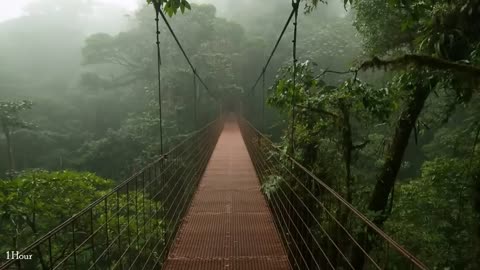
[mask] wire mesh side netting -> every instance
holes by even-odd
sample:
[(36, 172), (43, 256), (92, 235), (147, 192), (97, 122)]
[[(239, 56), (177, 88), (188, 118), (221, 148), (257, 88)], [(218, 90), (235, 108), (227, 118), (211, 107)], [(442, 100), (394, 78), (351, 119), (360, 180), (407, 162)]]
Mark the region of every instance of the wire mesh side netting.
[(223, 126), (223, 119), (220, 118), (194, 133), (166, 154), (140, 171), (33, 243), (18, 254), (20, 259), (23, 255), (33, 255), (31, 260), (12, 259), (1, 264), (0, 269), (159, 269), (168, 255), (168, 251), (211, 155)]
[(246, 120), (242, 119), (240, 123), (242, 134), (268, 201), (271, 210), (278, 230), (286, 247), (291, 265), (296, 269), (428, 269), (421, 262), (385, 233), (354, 207), (316, 176), (278, 148)]

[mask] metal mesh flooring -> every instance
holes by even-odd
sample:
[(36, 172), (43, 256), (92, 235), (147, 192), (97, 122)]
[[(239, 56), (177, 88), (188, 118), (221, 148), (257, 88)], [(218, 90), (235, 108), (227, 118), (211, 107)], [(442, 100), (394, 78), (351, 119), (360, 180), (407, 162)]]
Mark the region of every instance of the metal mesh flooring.
[(239, 129), (238, 125), (234, 120), (226, 123), (191, 205), (173, 244), (164, 268), (168, 270), (200, 269), (217, 270), (234, 270), (251, 269), (274, 270), (291, 269), (280, 237), (276, 230), (272, 215), (260, 190), (260, 185)]

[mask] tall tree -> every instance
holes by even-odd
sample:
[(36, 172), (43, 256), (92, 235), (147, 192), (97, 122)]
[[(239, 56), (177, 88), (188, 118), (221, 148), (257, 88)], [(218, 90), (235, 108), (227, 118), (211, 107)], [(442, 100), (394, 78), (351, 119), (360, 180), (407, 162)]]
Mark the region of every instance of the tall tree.
[(4, 101), (0, 101), (0, 124), (2, 128), (3, 133), (5, 137), (7, 147), (7, 156), (9, 164), (9, 170), (11, 174), (15, 169), (15, 165), (14, 148), (12, 136), (16, 129), (27, 128), (32, 127), (31, 123), (25, 121), (21, 119), (20, 114), (23, 111), (29, 110), (32, 106), (32, 102), (28, 101), (10, 102)]

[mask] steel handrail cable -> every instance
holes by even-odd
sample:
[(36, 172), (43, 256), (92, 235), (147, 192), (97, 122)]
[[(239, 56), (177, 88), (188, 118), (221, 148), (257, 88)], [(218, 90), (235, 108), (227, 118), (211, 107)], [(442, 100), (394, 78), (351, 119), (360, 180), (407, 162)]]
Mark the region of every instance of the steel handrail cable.
[[(187, 184), (190, 182), (185, 182), (182, 186), (177, 192), (177, 194), (174, 199), (175, 200), (178, 196), (185, 186), (185, 184)], [(146, 245), (150, 240), (153, 236), (151, 236), (147, 242), (144, 245), (135, 259), (134, 262), (138, 259), (141, 252), (146, 246)], [(167, 197), (168, 198), (174, 192), (175, 188), (179, 182), (176, 182), (176, 183), (172, 189)], [(135, 240), (138, 239), (138, 234), (133, 241), (130, 242), (128, 249), (134, 241)], [(186, 171), (183, 171), (182, 176), (181, 174), (180, 178), (183, 177), (183, 176)], [(161, 211), (158, 210), (154, 212), (154, 215)], [(168, 210), (166, 211), (170, 211), (171, 207), (172, 209), (172, 204), (171, 204)], [(150, 220), (154, 219), (153, 218), (153, 215), (151, 215), (149, 219)], [(193, 159), (191, 160), (196, 160), (197, 155), (195, 155)], [(159, 194), (160, 193), (157, 193), (154, 198)], [(123, 253), (121, 258), (123, 258)], [(169, 178), (172, 179), (173, 179), (173, 177)], [(114, 267), (112, 268), (115, 268), (115, 264)]]
[[(360, 212), (352, 209), (348, 207), (349, 203), (344, 200), (337, 192), (330, 188), (313, 174), (287, 154), (281, 152), (281, 149), (273, 144), (265, 135), (260, 133), (256, 128), (247, 121), (250, 127), (254, 129), (257, 135), (259, 135), (270, 144), (273, 149), (286, 156), (304, 171), (308, 173), (313, 179), (323, 187), (350, 210), (358, 217), (367, 225), (373, 229), (377, 227), (377, 229), (381, 231), (376, 225), (372, 226), (362, 218), (362, 216), (369, 220)], [(387, 242), (397, 250), (401, 254), (410, 259), (415, 258), (415, 257), (406, 251), (403, 247), (394, 245), (397, 243), (395, 241), (383, 232), (384, 236), (377, 231), (376, 232)], [(341, 226), (343, 230), (346, 230), (340, 223), (339, 221), (335, 219), (328, 209), (315, 196), (315, 198), (320, 204), (325, 211)], [(419, 266), (415, 261), (411, 260), (415, 265), (421, 269), (427, 269), (422, 263), (418, 261), (420, 264)], [(301, 181), (285, 166), (282, 164), (281, 165), (289, 171), (289, 173), (295, 177), (297, 181), (301, 183)], [(360, 245), (354, 240), (353, 236), (349, 235), (352, 240), (356, 245), (360, 247)], [(303, 187), (312, 195), (310, 191), (302, 184)], [(402, 250), (411, 255), (409, 256), (403, 253)], [(361, 248), (363, 253), (366, 254), (366, 251)], [(278, 164), (282, 161), (277, 160)], [(338, 195), (342, 200), (337, 197)], [(355, 209), (352, 205), (351, 207)], [(388, 237), (390, 240), (389, 242)]]
[[(129, 221), (117, 237), (113, 239), (109, 246), (104, 249), (102, 253), (98, 256), (95, 262), (91, 265), (89, 269), (91, 269), (96, 266), (97, 262), (102, 258), (119, 238), (123, 232), (128, 229), (129, 224), (130, 226), (130, 221)], [(138, 233), (128, 244), (127, 248), (125, 249), (119, 259), (123, 259), (123, 258), (126, 253), (130, 248), (134, 242), (138, 239), (139, 235)], [(159, 212), (159, 210), (156, 210), (153, 215), (150, 215), (150, 219), (149, 220), (153, 219), (153, 216)], [(167, 198), (174, 192), (174, 189), (172, 189), (169, 194)], [(177, 191), (177, 195), (174, 197), (176, 198), (181, 190), (181, 189)], [(61, 264), (58, 264), (54, 269), (58, 268)], [(180, 182), (176, 182), (175, 186)], [(67, 257), (63, 260), (68, 259), (68, 255)], [(170, 207), (169, 211), (171, 209), (171, 205)], [(158, 192), (157, 195), (159, 194)]]
[[(192, 170), (190, 170), (188, 174), (190, 178), (189, 181), (185, 181), (181, 188), (178, 191), (176, 196), (174, 200), (177, 198), (181, 191), (184, 191), (184, 188), (187, 188), (189, 183), (194, 179), (193, 175), (190, 175), (190, 174)], [(151, 236), (145, 243), (141, 249), (138, 253), (131, 265), (128, 269), (132, 269), (133, 266), (140, 256), (140, 255), (147, 245), (150, 240), (151, 240), (153, 236)], [(175, 214), (176, 213), (178, 209), (182, 209), (181, 207), (177, 207), (175, 210)], [(188, 193), (184, 192), (181, 198), (183, 199), (183, 197)], [(201, 159), (196, 159), (198, 163), (198, 161)], [(171, 225), (170, 221), (169, 223), (169, 227)], [(176, 224), (176, 223), (177, 222), (173, 223)], [(183, 174), (182, 175), (183, 177)], [(185, 202), (184, 203), (185, 205)]]
[[(151, 253), (146, 260), (144, 265), (142, 269), (142, 270), (145, 269), (145, 268), (150, 260), (150, 259), (152, 255), (152, 253)], [(166, 240), (161, 238), (160, 238), (154, 246), (153, 249), (157, 249), (156, 248), (160, 242), (163, 242), (161, 241)], [(195, 178), (193, 177), (190, 180), (190, 181)], [(171, 237), (169, 237), (168, 239), (169, 241)], [(147, 240), (150, 241), (150, 240), (151, 239)], [(170, 227), (170, 224), (169, 225)], [(163, 255), (163, 252), (162, 253)]]
[[(173, 163), (171, 163), (167, 165), (167, 166), (161, 174), (153, 179), (154, 180), (150, 181), (146, 187), (146, 188), (157, 181), (170, 167), (174, 167), (176, 165)], [(185, 160), (189, 160), (189, 158), (191, 158), (193, 154), (193, 152), (191, 148), (184, 148), (181, 153), (177, 154), (179, 155), (183, 155), (185, 153), (189, 153), (186, 158)], [(156, 193), (156, 195), (152, 197), (152, 199), (156, 198), (156, 196), (166, 187), (164, 186), (163, 186), (160, 191)], [(174, 176), (170, 176), (167, 181), (167, 183), (170, 183), (170, 181), (173, 177)], [(181, 169), (177, 168), (174, 172), (176, 172)], [(198, 143), (197, 145), (199, 145)]]
[(375, 224), (371, 221), (362, 213), (349, 203), (343, 197), (317, 177), (292, 157), (286, 153), (283, 153), (279, 147), (274, 145), (272, 141), (267, 137), (256, 129), (250, 122), (243, 118), (242, 120), (251, 128), (261, 137), (270, 144), (275, 149), (280, 153), (286, 157), (291, 161), (297, 166), (305, 172), (314, 180), (324, 188), (331, 194), (351, 211), (367, 225), (379, 235), (393, 247), (401, 254), (410, 259), (413, 264), (420, 269), (428, 270), (428, 268), (419, 260), (413, 255), (400, 245), (392, 238), (384, 232)]
[[(344, 232), (348, 235), (351, 240), (374, 265), (377, 269), (381, 269), (371, 256), (367, 253), (364, 249), (351, 234), (343, 225), (319, 199), (303, 184), (293, 172), (278, 159), (276, 159), (276, 163), (280, 164), (306, 191), (311, 195), (327, 213)], [(299, 198), (301, 197), (297, 194), (294, 190), (288, 183), (286, 180), (285, 183), (294, 194)], [(304, 203), (300, 198), (300, 200), (307, 210), (313, 217), (313, 214)], [(321, 226), (319, 221), (315, 218), (314, 218), (318, 225)], [(337, 245), (334, 243), (333, 241), (334, 245)]]
[[(269, 167), (267, 163), (268, 158), (263, 157), (264, 155), (260, 152), (262, 151), (254, 151), (257, 149), (251, 149), (251, 142), (248, 140), (246, 140), (247, 148), (249, 149), (249, 153), (254, 157), (253, 159), (257, 162), (264, 165), (254, 164), (254, 166), (260, 178), (261, 179), (265, 178), (264, 173), (264, 171), (275, 171), (277, 170), (272, 170), (273, 166)], [(277, 215), (277, 209), (273, 208), (274, 215), (278, 218)], [(278, 224), (278, 225), (282, 231), (283, 234), (286, 234), (283, 230), (283, 226), (280, 225), (282, 224)], [(278, 205), (275, 200), (271, 200), (277, 207)], [(326, 256), (326, 255), (323, 250), (323, 249), (320, 248), (324, 256)], [(292, 235), (288, 227), (288, 235)], [(285, 220), (282, 214), (282, 220), (283, 218), (285, 224)], [(282, 235), (282, 238), (285, 238), (285, 236), (286, 235)], [(331, 266), (331, 264), (327, 257), (327, 261), (328, 261)], [(289, 249), (291, 254), (292, 253), (293, 254), (290, 248)], [(294, 256), (295, 262), (297, 264), (296, 260)], [(289, 246), (287, 243), (287, 247), (290, 247)], [(260, 156), (259, 158), (257, 157)], [(262, 167), (260, 168), (257, 167)], [(298, 228), (297, 231), (298, 233)], [(298, 247), (297, 250), (298, 252)]]
[[(195, 131), (192, 133), (173, 148), (166, 154), (162, 155), (134, 174), (119, 184), (106, 194), (100, 197), (84, 208), (60, 224), (56, 227), (45, 234), (20, 251), (19, 254), (20, 255), (26, 254), (32, 250), (37, 246), (43, 243), (56, 234), (65, 228), (69, 225), (79, 217), (85, 214), (96, 206), (103, 202), (106, 199), (121, 189), (134, 180), (148, 169), (154, 166), (163, 160), (166, 160), (170, 153), (172, 153), (196, 135), (212, 127), (216, 123), (222, 120), (222, 116), (212, 121), (200, 129)], [(0, 269), (5, 269), (10, 266), (18, 260), (10, 260), (1, 265), (0, 264)]]
[[(335, 269), (329, 259), (325, 252), (321, 247), (317, 240), (314, 237), (314, 240), (325, 258), (332, 269)], [(328, 234), (325, 230), (322, 225), (320, 225), (317, 220), (318, 225), (320, 226), (322, 230), (327, 236), (341, 254), (346, 259), (342, 252), (339, 249), (335, 243)], [(282, 188), (279, 188), (287, 199), (289, 203), (293, 208), (302, 221), (303, 224), (306, 225), (305, 221), (304, 221), (296, 210), (286, 194), (285, 193)], [(269, 171), (279, 171), (273, 166), (271, 165), (274, 164), (270, 162), (270, 168), (268, 164), (265, 164)], [(263, 158), (264, 162), (260, 162), (263, 163), (268, 163), (268, 158)], [(256, 152), (262, 152), (260, 151), (253, 151), (252, 155), (257, 155)], [(301, 236), (302, 240), (306, 246), (306, 244), (304, 238)], [(260, 174), (262, 178), (264, 177), (262, 172), (260, 172)], [(271, 200), (277, 205), (278, 207), (278, 205), (275, 200)], [(284, 206), (282, 202), (283, 209), (286, 209), (285, 204)], [(297, 232), (299, 232), (298, 228), (294, 225), (296, 229)], [(310, 249), (309, 250), (309, 251), (313, 258), (313, 255)], [(299, 198), (298, 194), (297, 194), (293, 191), (297, 197), (298, 198)], [(309, 233), (313, 236), (312, 232), (310, 230)], [(291, 235), (291, 233), (289, 230), (289, 234)], [(289, 215), (289, 219), (292, 220), (290, 217)], [(284, 220), (282, 214), (282, 219)], [(318, 265), (316, 261), (314, 262)], [(283, 230), (282, 228), (282, 232), (284, 233)], [(260, 170), (264, 170), (263, 168)], [(276, 212), (275, 210), (272, 212)], [(347, 263), (349, 263), (348, 261), (347, 259)]]
[[(310, 211), (309, 207), (305, 204), (298, 193), (289, 185), (287, 181), (285, 181), (285, 183), (296, 197), (297, 197), (302, 204), (309, 213), (310, 215), (315, 221), (322, 231), (327, 237), (329, 240), (335, 247), (340, 253), (350, 267), (351, 268), (353, 269), (353, 267), (340, 249), (335, 242), (323, 227), (314, 214)], [(300, 219), (301, 219), (303, 224), (306, 225), (306, 223), (301, 216), (297, 211), (291, 201), (281, 187), (279, 189), (292, 207), (295, 212)], [(320, 248), (324, 256), (326, 256), (326, 255), (323, 251), (316, 239), (314, 237), (314, 240), (319, 248)], [(333, 267), (330, 262), (327, 256), (326, 258), (329, 264)], [(273, 163), (274, 162), (270, 162), (271, 165), (274, 169)], [(309, 232), (313, 237), (313, 235), (309, 230)], [(279, 171), (276, 168), (275, 171)], [(295, 178), (297, 177), (293, 175)]]
[[(353, 268), (344, 254), (332, 238), (327, 232), (325, 229), (318, 221), (315, 217), (311, 215), (313, 219), (317, 222), (317, 224), (325, 235), (326, 235), (328, 239), (340, 253), (342, 257), (349, 265), (352, 270)], [(330, 260), (325, 252), (321, 247), (321, 245), (317, 240), (313, 233), (309, 229), (308, 232), (311, 235), (315, 242), (317, 246), (321, 251), (323, 255), (332, 269), (335, 269)], [(302, 224), (307, 225), (307, 224), (304, 220), (301, 215), (296, 209), (293, 204), (283, 190), (284, 189), (280, 189), (283, 195), (287, 200), (290, 205), (302, 222)], [(299, 195), (295, 194), (298, 199), (301, 200), (298, 196)]]
[[(302, 253), (297, 242), (292, 240), (292, 241), (295, 246), (298, 253), (299, 253), (302, 260), (305, 265), (308, 265), (305, 258)], [(280, 214), (284, 223), (286, 223), (286, 221), (285, 217), (282, 213), (282, 211), (280, 211)], [(294, 224), (294, 228), (297, 233), (299, 233), (300, 232), (296, 226)], [(286, 215), (291, 221), (291, 217), (287, 214)], [(288, 227), (289, 234), (292, 235), (292, 234), (289, 228)], [(277, 206), (279, 206), (275, 201), (274, 201)], [(308, 266), (306, 267), (309, 269), (311, 269)], [(298, 266), (298, 261), (297, 264)]]
[[(179, 207), (176, 208), (174, 214), (175, 219), (175, 223), (173, 224), (177, 224), (180, 221), (182, 212), (178, 212), (179, 209), (186, 209), (187, 201), (188, 200), (184, 200), (181, 208)], [(156, 265), (160, 262), (162, 257), (167, 249), (168, 248), (164, 248), (160, 254), (159, 258), (152, 269), (154, 269)], [(171, 236), (168, 237), (168, 241), (165, 242), (168, 243), (173, 239), (176, 237), (176, 232), (169, 235)], [(189, 180), (190, 182), (195, 178), (194, 175), (196, 174), (193, 174)], [(182, 196), (182, 198), (184, 197), (186, 193), (184, 192)], [(169, 222), (168, 226), (170, 226), (171, 222)]]
[[(89, 269), (90, 269), (95, 266), (101, 257), (103, 257), (110, 247), (112, 247), (114, 243), (118, 240), (121, 235), (121, 234), (125, 232), (130, 224), (130, 222), (129, 221), (126, 225), (116, 238), (112, 239), (112, 241), (109, 245), (100, 255), (95, 262)], [(139, 234), (137, 234), (128, 244), (127, 248), (126, 248), (118, 259), (123, 259), (126, 253), (130, 248), (135, 241), (139, 238)], [(162, 210), (157, 210), (149, 217), (149, 221), (153, 219), (154, 215), (155, 215)], [(168, 196), (169, 198), (174, 191), (173, 187)], [(179, 189), (175, 198), (176, 200), (181, 189)], [(113, 265), (113, 269), (115, 268), (118, 263), (117, 261), (117, 264)], [(174, 187), (176, 187), (179, 182), (176, 182), (176, 183)], [(158, 226), (158, 225), (154, 227), (155, 230)], [(160, 193), (157, 193), (154, 198), (159, 194)], [(170, 208), (169, 211), (171, 209), (171, 205), (170, 204)], [(139, 258), (137, 256), (135, 260)], [(152, 235), (149, 239), (153, 237)], [(145, 246), (141, 249), (143, 250)]]
[[(279, 226), (278, 227), (280, 227), (281, 233), (282, 238), (290, 253), (291, 254), (293, 254), (293, 252), (288, 243), (288, 239), (287, 239), (286, 235), (292, 235), (290, 229), (288, 228), (286, 228), (287, 232), (285, 232), (285, 230), (283, 226)], [(254, 159), (256, 159), (256, 153), (251, 151), (249, 143), (247, 141), (247, 151), (248, 149), (250, 155), (254, 156), (253, 160)], [(276, 209), (273, 209), (272, 212), (275, 217), (275, 219), (279, 219)], [(255, 162), (253, 164), (257, 172), (259, 172), (258, 171), (257, 167), (260, 165)], [(297, 259), (294, 257), (293, 256), (294, 263), (298, 265)], [(260, 171), (261, 178), (263, 178), (263, 175)], [(275, 227), (277, 230), (278, 232), (278, 229), (276, 225)], [(284, 220), (283, 216), (282, 214), (282, 219)], [(297, 250), (298, 252), (298, 247)]]
[[(142, 269), (146, 269), (145, 268), (150, 260), (152, 254), (150, 254), (145, 263)], [(155, 245), (153, 248), (154, 250), (159, 245), (162, 240), (166, 240), (164, 239), (159, 239), (159, 240)], [(159, 260), (155, 263), (153, 269), (157, 265), (161, 258), (161, 256), (159, 256)], [(172, 236), (173, 235), (170, 235), (166, 242), (166, 243), (169, 242)], [(163, 256), (165, 249), (164, 249), (161, 254)], [(190, 180), (190, 181), (195, 178), (193, 176)], [(205, 156), (207, 156), (207, 153), (204, 153)], [(179, 218), (178, 216), (176, 222), (178, 222), (178, 218)], [(204, 165), (206, 166), (206, 162)], [(170, 227), (170, 222), (169, 225)], [(208, 144), (207, 146), (209, 146)], [(200, 161), (202, 161), (201, 159)], [(185, 205), (185, 202), (184, 203)]]
[[(152, 235), (146, 242), (145, 244), (142, 248), (139, 253), (141, 253), (143, 250), (153, 237)], [(147, 259), (145, 263), (143, 268), (141, 269), (144, 269), (146, 265), (147, 265), (149, 260), (150, 260), (151, 254), (150, 254)], [(156, 245), (155, 243), (154, 249), (159, 245), (157, 244), (163, 240), (165, 239), (159, 239), (159, 240)], [(155, 227), (158, 227), (158, 223), (157, 226)], [(202, 161), (202, 159), (199, 160)]]
[[(410, 259), (412, 263), (416, 266), (421, 269), (429, 269), (414, 256), (401, 246), (394, 240), (386, 234), (372, 222), (367, 219), (363, 214), (350, 204), (341, 197), (337, 192), (332, 189), (307, 169), (300, 164), (290, 156), (286, 153), (282, 153), (280, 148), (274, 145), (265, 135), (261, 133), (252, 125), (247, 121), (246, 121), (250, 127), (254, 129), (257, 135), (259, 135), (265, 140), (270, 143), (272, 148), (279, 152), (283, 155), (287, 156), (295, 165), (299, 166), (302, 170), (306, 172), (319, 184), (323, 187), (350, 210), (367, 225), (376, 232), (390, 245), (401, 254), (405, 257)], [(332, 215), (321, 202), (320, 203), (330, 216)], [(334, 219), (338, 225), (339, 221), (338, 220)], [(353, 240), (358, 247), (360, 245)], [(367, 252), (362, 249), (363, 253), (365, 254)], [(318, 197), (314, 199), (318, 201)], [(350, 238), (354, 237), (350, 235)], [(342, 229), (346, 230), (345, 228)]]
[[(342, 256), (345, 260), (350, 266), (353, 270), (353, 267), (343, 253), (339, 248), (335, 242), (328, 233), (323, 227), (318, 219), (316, 219), (314, 215), (301, 199), (297, 193), (294, 190), (287, 182), (286, 184), (289, 188), (301, 202), (302, 204), (313, 218), (317, 224), (322, 230), (329, 240), (341, 254)], [(364, 254), (377, 268), (377, 269), (381, 269), (376, 263), (370, 255), (366, 253), (366, 252), (356, 240), (348, 231), (334, 216), (324, 205), (323, 203), (319, 202), (319, 200), (317, 200), (321, 206), (323, 210), (325, 210), (330, 217), (339, 225), (342, 229), (349, 237), (356, 246), (361, 249), (361, 250)], [(283, 193), (284, 193), (282, 189), (280, 189)], [(310, 193), (309, 191), (310, 195), (313, 195)]]
[[(161, 259), (161, 256), (158, 257), (160, 257), (157, 261), (152, 269), (159, 263)], [(173, 234), (171, 234), (166, 242), (167, 243), (169, 243), (171, 238), (172, 238)], [(162, 239), (160, 239), (155, 246), (154, 249), (157, 247), (161, 240)], [(175, 221), (176, 224), (179, 220), (180, 216), (179, 215)], [(204, 156), (207, 157), (209, 153), (204, 153)], [(164, 249), (161, 254), (163, 256), (164, 253), (166, 249)], [(147, 260), (147, 262), (150, 260), (151, 256), (149, 256)], [(203, 165), (206, 166), (207, 162), (206, 164), (205, 161)], [(144, 267), (142, 268), (145, 268), (147, 263), (145, 263)], [(212, 149), (210, 149), (210, 152), (214, 150)], [(196, 175), (194, 174), (193, 174), (192, 177)], [(184, 204), (187, 203), (185, 200)], [(198, 160), (201, 162), (202, 162), (202, 160)], [(210, 144), (213, 144), (211, 141)], [(176, 210), (174, 214), (177, 212)], [(167, 210), (170, 211), (170, 210), (171, 209)], [(177, 209), (178, 211), (178, 208)]]
[[(70, 254), (66, 255), (64, 259), (58, 262), (57, 261), (57, 266), (56, 266), (52, 269), (56, 269), (67, 260), (76, 252), (80, 250), (80, 248), (93, 238), (101, 230), (110, 222), (123, 210), (127, 207), (131, 206), (128, 203), (121, 207), (122, 208), (117, 208), (117, 211), (111, 214), (111, 217), (110, 217), (94, 231), (90, 233), (91, 234), (73, 250)], [(115, 241), (120, 237), (118, 235), (116, 239), (112, 239), (112, 243), (108, 246), (111, 247)], [(119, 232), (119, 234), (124, 232), (126, 229), (129, 224), (130, 226), (130, 222), (128, 222), (125, 227), (125, 229)], [(107, 250), (105, 248), (104, 252)], [(149, 222), (151, 219), (150, 217)]]
[[(111, 217), (103, 224), (99, 227), (97, 229), (93, 234), (96, 234), (99, 230), (103, 228), (107, 222), (109, 222), (114, 218), (113, 216), (118, 214), (121, 211), (127, 207), (129, 205), (125, 205), (115, 211), (117, 212), (112, 213), (112, 217)], [(188, 155), (186, 160), (188, 160), (193, 156), (192, 153), (191, 149), (185, 148), (183, 152), (179, 154), (181, 155), (187, 152), (187, 151), (191, 153)], [(166, 185), (164, 185), (155, 195), (151, 197), (151, 199), (155, 199), (166, 187)], [(145, 187), (146, 188), (147, 188), (152, 184), (156, 182), (162, 174), (160, 176), (156, 177), (148, 183)], [(169, 184), (174, 177), (172, 176), (167, 179), (167, 183), (164, 184)], [(165, 171), (169, 169), (169, 168), (175, 164), (171, 163), (164, 169)], [(179, 168), (174, 171), (175, 173), (181, 169)], [(91, 236), (88, 237), (87, 240), (90, 239)], [(84, 244), (83, 241), (80, 245)]]
[[(301, 232), (295, 223), (295, 222), (289, 213), (287, 216), (292, 223), (292, 224), (299, 235), (304, 245), (305, 246), (312, 257), (312, 258), (315, 257), (314, 253), (308, 245), (307, 241), (306, 241)], [(280, 198), (278, 194), (278, 200), (282, 207), (284, 208), (281, 208), (285, 210), (287, 209), (283, 202)], [(294, 206), (288, 198), (287, 196), (286, 198), (288, 202), (291, 206)], [(297, 213), (297, 216), (301, 218), (295, 208), (291, 208)], [(318, 245), (316, 246), (322, 251), (320, 252), (324, 253), (323, 249)], [(320, 267), (317, 262), (318, 261), (314, 260), (316, 265), (317, 265), (318, 270)], [(278, 207), (279, 205), (276, 200), (272, 200)], [(307, 266), (308, 270), (311, 267), (308, 267), (308, 263), (304, 261)], [(315, 236), (313, 234), (309, 229), (309, 233), (313, 236)], [(303, 220), (302, 221), (303, 225), (307, 225)], [(332, 269), (334, 269), (333, 266)], [(302, 257), (303, 259), (303, 254)]]
[[(156, 183), (164, 173), (172, 167), (173, 167), (176, 165), (172, 163), (169, 163), (166, 168), (164, 168), (163, 172), (159, 175), (155, 177), (150, 181), (148, 183), (145, 187), (146, 188), (151, 187), (149, 186), (155, 183)], [(190, 158), (193, 152), (192, 153), (192, 149), (188, 148), (186, 148), (178, 155), (182, 155), (185, 153), (189, 153), (186, 159)], [(165, 186), (161, 188), (162, 191)], [(168, 181), (173, 177), (170, 177)]]
[[(28, 246), (21, 251), (20, 254), (24, 254), (28, 252), (36, 246), (42, 243), (73, 222), (80, 216), (86, 213), (91, 209), (115, 193), (119, 189), (123, 187), (128, 183), (139, 175), (144, 172), (145, 168), (139, 172), (122, 183), (113, 189), (112, 191), (98, 199), (91, 204), (62, 223), (51, 231), (46, 234), (42, 237), (38, 239)], [(216, 99), (210, 92), (208, 87), (201, 78), (196, 71), (181, 44), (175, 34), (169, 23), (159, 6), (154, 5), (157, 15), (156, 19), (157, 49), (157, 63), (159, 67), (161, 63), (161, 58), (159, 48), (159, 39), (158, 14), (160, 14), (165, 22), (169, 30), (186, 59), (192, 70), (194, 74), (212, 97)], [(166, 155), (163, 155), (163, 138), (162, 123), (160, 123), (161, 151), (162, 156), (159, 159), (147, 166), (148, 167), (154, 163), (161, 161)], [(161, 94), (160, 90), (159, 90), (159, 104), (160, 120), (162, 119), (161, 98)], [(2, 269), (11, 265), (15, 261), (11, 260), (0, 266)], [(158, 68), (158, 80), (159, 88), (160, 89), (160, 67)]]
[[(378, 269), (382, 269), (378, 265), (350, 233), (334, 216), (324, 205), (321, 201), (312, 194), (310, 190), (306, 188), (297, 176), (291, 172), (289, 168), (284, 165), (280, 159), (276, 159), (276, 163), (281, 165), (302, 187), (314, 198), (327, 213), (337, 224), (349, 237), (352, 241), (362, 252), (374, 265)], [(351, 264), (338, 247), (335, 242), (334, 242), (320, 223), (314, 216), (297, 193), (295, 191), (288, 183), (289, 182), (285, 181), (286, 184), (289, 188), (294, 194), (302, 203), (307, 209), (307, 210), (317, 223), (320, 227), (329, 240), (341, 254), (345, 260), (350, 266), (352, 268)], [(280, 187), (281, 192), (286, 196), (282, 189)]]

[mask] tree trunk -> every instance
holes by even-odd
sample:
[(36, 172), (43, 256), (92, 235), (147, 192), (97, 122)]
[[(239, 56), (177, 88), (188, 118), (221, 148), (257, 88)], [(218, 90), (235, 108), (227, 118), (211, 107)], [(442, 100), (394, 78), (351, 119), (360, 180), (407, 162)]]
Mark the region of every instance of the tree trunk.
[(475, 228), (475, 250), (473, 251), (475, 255), (473, 256), (474, 260), (474, 261), (473, 265), (475, 269), (480, 269), (480, 221), (478, 218), (479, 215), (480, 217), (480, 171), (478, 171), (473, 175), (474, 189), (474, 209), (477, 214), (477, 217), (474, 224)]
[[(350, 118), (350, 108), (342, 101), (339, 105), (342, 117), (341, 118), (342, 148), (343, 159), (345, 170), (345, 186), (346, 188), (344, 196), (349, 203), (353, 203), (353, 186), (352, 188), (353, 180), (351, 167), (352, 165), (352, 154), (354, 150), (352, 135), (352, 128)], [(342, 252), (350, 249), (352, 243), (348, 237), (340, 227), (336, 225), (335, 232), (336, 242)], [(348, 221), (350, 212), (347, 208), (340, 204), (339, 203), (339, 208), (337, 213), (339, 222), (349, 231), (349, 226)], [(337, 250), (335, 253), (335, 261), (338, 262), (340, 255)], [(342, 259), (342, 266), (345, 266)]]
[(476, 149), (479, 142), (480, 136), (480, 123), (476, 132), (476, 133), (472, 150), (472, 155), (470, 163), (470, 171), (472, 179), (473, 189), (473, 206), (474, 210), (477, 214), (477, 218), (473, 220), (475, 220), (475, 240), (474, 259), (473, 265), (475, 269), (480, 269), (480, 219), (479, 221), (480, 213), (480, 170), (474, 165), (479, 163), (473, 160), (476, 158)]
[(342, 140), (343, 156), (345, 168), (346, 178), (346, 200), (350, 203), (352, 203), (353, 197), (352, 182), (353, 182), (351, 170), (352, 157), (352, 153), (354, 149), (353, 144), (352, 133), (352, 129), (350, 121), (350, 112), (347, 106), (343, 102), (339, 105), (341, 110), (343, 119), (342, 128)]
[[(397, 176), (403, 160), (403, 156), (408, 144), (411, 133), (424, 106), (424, 104), (430, 93), (430, 88), (419, 85), (413, 89), (406, 101), (405, 107), (400, 116), (396, 124), (395, 132), (391, 143), (387, 152), (382, 170), (379, 176), (369, 202), (368, 209), (377, 214), (373, 221), (377, 226), (382, 226), (388, 217), (387, 208), (388, 200), (395, 184)], [(359, 242), (364, 244), (363, 248), (368, 254), (373, 248), (374, 231), (368, 229), (359, 235)], [(352, 265), (357, 269), (363, 269), (365, 261), (365, 254), (359, 248), (355, 248), (352, 257)]]

